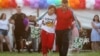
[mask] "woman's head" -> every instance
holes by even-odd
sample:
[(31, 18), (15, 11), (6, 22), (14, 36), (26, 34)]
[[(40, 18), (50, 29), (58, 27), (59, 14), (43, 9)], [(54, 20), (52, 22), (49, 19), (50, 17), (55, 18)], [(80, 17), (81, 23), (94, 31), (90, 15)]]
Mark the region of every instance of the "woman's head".
[(6, 14), (4, 13), (2, 13), (0, 19), (6, 19)]
[(100, 20), (99, 19), (99, 15), (95, 15), (93, 19), (93, 21), (99, 22)]
[(48, 8), (48, 12), (49, 14), (53, 14), (56, 13), (56, 7), (54, 5), (50, 5)]

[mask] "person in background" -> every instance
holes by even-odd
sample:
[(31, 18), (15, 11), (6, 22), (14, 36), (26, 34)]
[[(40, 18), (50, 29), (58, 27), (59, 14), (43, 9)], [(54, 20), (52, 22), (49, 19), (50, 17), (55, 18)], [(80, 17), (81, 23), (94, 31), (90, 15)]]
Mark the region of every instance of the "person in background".
[(4, 13), (3, 12), (0, 18), (0, 51), (3, 52), (3, 40), (4, 38), (6, 42), (10, 52), (12, 52), (12, 50), (9, 38), (8, 37), (9, 25), (9, 21), (6, 17), (6, 14)]
[(82, 30), (82, 27), (80, 21), (75, 17), (74, 16), (74, 21), (72, 23), (73, 27), (72, 25), (73, 29), (72, 27), (72, 36), (70, 40), (70, 46), (72, 49), (72, 51), (76, 50), (75, 51), (79, 52), (79, 48), (74, 47), (73, 49), (73, 47), (75, 39), (78, 39), (79, 38), (79, 34)]
[(23, 40), (23, 44), (24, 42), (23, 48), (26, 48), (29, 53), (31, 53), (30, 44), (27, 44), (27, 40), (28, 42), (30, 38), (30, 30), (31, 32), (29, 25), (29, 20), (28, 16), (25, 16), (24, 21), (25, 28), (26, 27), (28, 27), (27, 31), (24, 32)]
[(31, 34), (33, 45), (33, 50), (34, 52), (38, 51), (39, 40), (40, 34), (40, 27), (37, 25), (34, 26), (30, 28), (33, 30), (31, 30)]
[(12, 51), (14, 50), (14, 39), (13, 36), (14, 38), (13, 33), (13, 29), (12, 29), (14, 25), (9, 23), (9, 27), (8, 36), (10, 40)]
[(52, 49), (54, 41), (55, 36), (55, 32), (56, 20), (56, 13), (55, 15), (56, 11), (56, 7), (52, 5), (48, 7), (48, 13), (41, 19), (39, 23), (41, 26), (41, 40), (42, 48), (42, 52), (43, 56), (49, 56), (47, 55), (50, 50)]
[(31, 34), (30, 34), (32, 41), (33, 50), (34, 52), (38, 51), (38, 47), (39, 41), (38, 42), (40, 35), (40, 27), (37, 25), (36, 20), (36, 16), (34, 16), (30, 15), (29, 18), (30, 19), (29, 24), (31, 30)]
[[(28, 31), (28, 25), (27, 23), (27, 27), (24, 22), (26, 15), (25, 14), (21, 12), (21, 8), (22, 7), (18, 6), (16, 8), (17, 13), (16, 13), (11, 16), (10, 23), (14, 24), (15, 28), (14, 26), (14, 35), (15, 39), (16, 47), (19, 53), (21, 50), (23, 50), (23, 44), (24, 32)], [(27, 19), (27, 21), (28, 21), (28, 20)]]
[(92, 26), (91, 39), (92, 44), (91, 45), (93, 51), (99, 51), (100, 49), (99, 43), (100, 41), (100, 35), (99, 31), (100, 27), (100, 23), (99, 16), (97, 15), (95, 15), (91, 24)]
[(61, 7), (57, 8), (56, 12), (57, 18), (56, 32), (56, 42), (59, 52), (59, 56), (67, 56), (69, 45), (69, 38), (71, 38), (71, 35), (72, 23), (74, 19), (73, 13), (72, 12), (68, 7), (68, 1), (66, 0), (62, 0), (62, 4)]

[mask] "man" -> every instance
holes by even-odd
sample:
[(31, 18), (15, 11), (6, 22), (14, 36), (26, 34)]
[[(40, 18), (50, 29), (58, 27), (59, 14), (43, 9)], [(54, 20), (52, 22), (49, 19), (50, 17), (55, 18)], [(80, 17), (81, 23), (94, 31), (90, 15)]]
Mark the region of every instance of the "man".
[(60, 56), (66, 56), (68, 52), (69, 43), (70, 31), (72, 27), (73, 15), (72, 11), (68, 8), (68, 1), (66, 0), (62, 0), (62, 4), (60, 8), (57, 8), (56, 15), (57, 13), (57, 19), (56, 32), (56, 43), (58, 47), (59, 53)]
[[(24, 23), (24, 20), (26, 16), (25, 14), (21, 12), (21, 7), (19, 5), (16, 9), (17, 13), (15, 13), (15, 14), (11, 16), (10, 22), (14, 24), (15, 28), (14, 26), (14, 33), (15, 41), (18, 52), (20, 52), (20, 49), (23, 49), (23, 41), (22, 40), (24, 36), (25, 31), (29, 30), (28, 29), (28, 23)], [(27, 22), (29, 21), (27, 20), (26, 20)]]

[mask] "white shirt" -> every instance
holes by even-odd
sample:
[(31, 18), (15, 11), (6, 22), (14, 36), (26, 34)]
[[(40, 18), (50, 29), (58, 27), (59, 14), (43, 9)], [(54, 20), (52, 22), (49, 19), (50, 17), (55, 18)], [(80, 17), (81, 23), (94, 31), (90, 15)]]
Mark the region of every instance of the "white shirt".
[(56, 20), (56, 15), (55, 14), (51, 15), (46, 14), (43, 18), (44, 19), (40, 20), (39, 24), (41, 25), (41, 29), (47, 31), (49, 33), (55, 33)]
[(7, 30), (8, 30), (8, 26), (9, 22), (6, 18), (6, 20), (0, 20), (0, 29)]

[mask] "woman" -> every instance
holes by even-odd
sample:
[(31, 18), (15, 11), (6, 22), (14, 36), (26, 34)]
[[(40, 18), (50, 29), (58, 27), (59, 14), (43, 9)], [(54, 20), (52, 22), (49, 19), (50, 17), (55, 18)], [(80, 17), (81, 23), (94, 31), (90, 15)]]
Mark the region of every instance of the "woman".
[(99, 18), (99, 16), (97, 15), (95, 15), (93, 19), (93, 20), (92, 24), (91, 22), (92, 26), (91, 38), (92, 46), (91, 44), (92, 48), (93, 51), (98, 51), (100, 47), (99, 48), (100, 36), (99, 29), (100, 25), (99, 21), (100, 23)]
[(8, 36), (7, 37), (9, 28), (9, 22), (7, 18), (6, 19), (6, 14), (4, 13), (2, 13), (0, 20), (0, 51), (3, 52), (3, 39), (5, 39), (8, 46), (10, 53), (12, 51), (11, 48), (10, 42)]
[(82, 32), (82, 27), (80, 21), (75, 17), (74, 16), (74, 21), (72, 23), (73, 27), (72, 28), (72, 36), (70, 40), (70, 46), (69, 47), (71, 48), (71, 52), (75, 52), (73, 51), (78, 52), (79, 52), (81, 48), (82, 44), (78, 44), (82, 42), (79, 42), (80, 38), (79, 39), (80, 35), (79, 37), (80, 34), (78, 33)]
[(42, 23), (40, 23), (41, 27), (41, 38), (42, 50), (43, 56), (47, 56), (48, 51), (50, 51), (52, 49), (54, 41), (55, 33), (56, 17), (55, 12), (56, 11), (56, 7), (52, 5), (50, 7), (49, 5), (48, 12), (43, 18), (40, 22)]
[(73, 23), (72, 22), (73, 25), (72, 34), (72, 38), (74, 41), (75, 37), (79, 37), (79, 32), (75, 22), (74, 20)]

